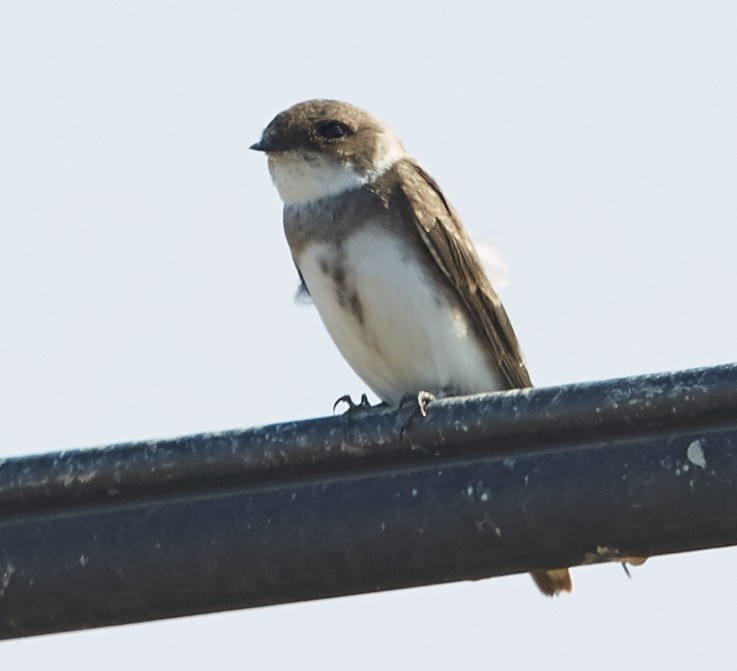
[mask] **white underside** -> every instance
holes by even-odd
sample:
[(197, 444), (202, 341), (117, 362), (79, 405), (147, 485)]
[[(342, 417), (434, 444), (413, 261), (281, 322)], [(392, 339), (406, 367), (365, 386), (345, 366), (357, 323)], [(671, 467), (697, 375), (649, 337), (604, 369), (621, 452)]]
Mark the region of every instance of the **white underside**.
[(376, 150), (377, 154), (371, 168), (365, 171), (360, 171), (348, 160), (340, 160), (329, 153), (304, 150), (292, 150), (269, 154), (268, 165), (272, 179), (283, 202), (288, 205), (298, 205), (312, 202), (359, 188), (382, 174), (399, 160), (407, 156), (404, 148), (390, 130), (386, 129), (378, 138)]
[(338, 299), (339, 294), (331, 274), (323, 272), (322, 265), (333, 266), (337, 247), (323, 243), (315, 243), (307, 247), (296, 260), (324, 324), (342, 354), (355, 371), (382, 400), (397, 406), (403, 396), (421, 391), (439, 392), (453, 390), (458, 393), (473, 393), (502, 389), (498, 373), (492, 368), (461, 307), (444, 300), (439, 305), (433, 285), (402, 241), (367, 221), (360, 231), (345, 241), (343, 248), (346, 285), (356, 290), (362, 309), (363, 323), (352, 312), (349, 305), (341, 306)]
[(301, 152), (287, 151), (269, 157), (268, 164), (272, 179), (283, 202), (292, 205), (299, 205), (346, 192), (360, 187), (367, 183), (368, 177), (357, 172), (352, 166), (340, 163), (315, 153), (311, 153), (309, 162)]

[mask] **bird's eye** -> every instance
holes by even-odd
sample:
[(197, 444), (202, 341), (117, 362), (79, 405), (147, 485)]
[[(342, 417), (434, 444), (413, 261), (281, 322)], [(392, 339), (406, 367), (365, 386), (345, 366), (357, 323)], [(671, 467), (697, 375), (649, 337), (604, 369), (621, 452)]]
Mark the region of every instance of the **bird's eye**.
[(328, 120), (317, 123), (316, 127), (317, 133), (324, 139), (332, 140), (339, 139), (349, 134), (350, 130), (345, 124), (335, 120)]

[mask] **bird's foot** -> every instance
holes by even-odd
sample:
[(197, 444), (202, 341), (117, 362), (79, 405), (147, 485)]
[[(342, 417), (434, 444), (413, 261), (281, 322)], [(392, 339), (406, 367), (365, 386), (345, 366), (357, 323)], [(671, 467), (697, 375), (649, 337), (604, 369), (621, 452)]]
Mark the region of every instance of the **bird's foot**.
[(423, 417), (427, 416), (426, 409), (430, 403), (436, 400), (436, 396), (430, 392), (421, 390), (417, 394), (409, 393), (402, 397), (398, 408), (399, 412), (405, 411), (406, 416), (402, 418), (399, 431), (400, 441), (403, 440), (406, 434), (411, 427), (413, 421), (418, 414)]
[(362, 394), (359, 404), (354, 403), (350, 395), (346, 394), (337, 399), (333, 405), (333, 414), (340, 403), (345, 403), (348, 407), (344, 414), (349, 415), (359, 412), (368, 410), (379, 406), (372, 406), (369, 401), (366, 394)]
[(347, 410), (341, 415), (343, 422), (343, 441), (342, 445), (343, 449), (350, 452), (355, 450), (350, 439), (349, 434), (353, 421), (368, 411), (387, 405), (384, 402), (372, 407), (365, 393), (362, 395), (359, 403), (355, 403), (349, 395), (345, 395), (337, 399), (333, 406), (333, 411), (334, 415), (339, 404), (344, 403), (348, 406)]
[(437, 397), (433, 394), (427, 391), (421, 390), (417, 394), (409, 393), (402, 397), (399, 404), (399, 409), (414, 405), (413, 409), (417, 409), (422, 416), (426, 417), (426, 408), (431, 402), (435, 401)]

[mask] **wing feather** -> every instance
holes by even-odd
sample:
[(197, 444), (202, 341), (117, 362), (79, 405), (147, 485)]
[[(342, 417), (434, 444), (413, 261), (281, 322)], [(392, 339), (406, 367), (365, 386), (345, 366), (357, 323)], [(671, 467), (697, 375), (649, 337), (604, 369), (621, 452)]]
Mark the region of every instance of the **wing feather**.
[(434, 260), (455, 289), (490, 348), (491, 352), (510, 388), (531, 387), (532, 383), (517, 339), (505, 309), (487, 277), (471, 240), (457, 213), (443, 195), (435, 181), (415, 161), (403, 160), (394, 166), (398, 173), (400, 189), (400, 208), (405, 216), (411, 219)]

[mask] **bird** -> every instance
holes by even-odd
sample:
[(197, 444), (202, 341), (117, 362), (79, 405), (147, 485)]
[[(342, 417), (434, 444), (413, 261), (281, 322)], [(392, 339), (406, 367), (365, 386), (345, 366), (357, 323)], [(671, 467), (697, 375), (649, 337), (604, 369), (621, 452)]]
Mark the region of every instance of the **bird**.
[[(390, 127), (366, 110), (337, 100), (315, 99), (293, 105), (273, 118), (251, 149), (265, 153), (271, 178), (283, 203), (283, 227), (302, 286), (309, 295), (333, 341), (351, 367), (386, 405), (397, 407), (411, 397), (460, 395), (532, 387), (532, 382), (516, 336), (506, 312), (484, 269), (465, 226), (438, 184), (406, 150)], [(531, 574), (540, 591), (550, 596), (573, 590), (568, 568), (537, 570)]]

